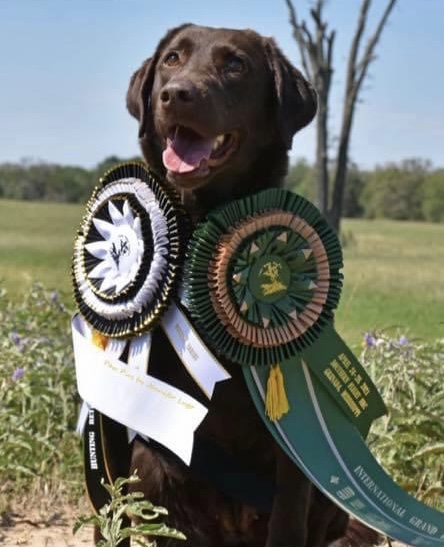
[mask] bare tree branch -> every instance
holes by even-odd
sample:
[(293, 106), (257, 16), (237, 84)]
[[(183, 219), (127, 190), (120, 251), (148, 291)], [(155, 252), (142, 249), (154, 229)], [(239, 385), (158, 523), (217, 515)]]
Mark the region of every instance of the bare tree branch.
[(336, 32), (332, 31), (329, 36), (327, 40), (327, 65), (332, 68), (333, 56), (333, 48)]
[(359, 49), (361, 41), (365, 28), (368, 12), (372, 0), (363, 0), (360, 10), (357, 27), (351, 44), (347, 68), (346, 85), (346, 95), (348, 96), (352, 91), (355, 86), (356, 78), (356, 67)]
[(315, 23), (316, 31), (317, 57), (317, 61), (318, 65), (321, 69), (325, 66), (324, 56), (323, 45), (326, 27), (326, 24), (323, 24), (322, 20), (322, 16), (323, 0), (318, 0), (315, 8), (310, 10), (310, 13)]
[(342, 205), (348, 165), (348, 153), (351, 131), (358, 94), (366, 75), (369, 64), (374, 58), (374, 49), (381, 35), (382, 31), (397, 0), (389, 0), (374, 34), (370, 37), (361, 60), (357, 62), (358, 51), (367, 18), (371, 0), (363, 0), (358, 20), (356, 32), (353, 39), (349, 58), (343, 115), (336, 162), (336, 169), (333, 186), (333, 193), (331, 207), (328, 215), (331, 223), (338, 231), (342, 212)]
[(306, 38), (305, 42), (307, 51), (308, 51), (312, 65), (311, 69), (310, 69), (313, 74), (313, 68), (315, 65), (313, 61), (317, 58), (316, 50), (317, 46), (316, 45), (313, 41), (312, 36), (306, 25), (305, 21), (304, 20), (300, 26), (300, 27), (304, 34)]
[(294, 38), (299, 48), (303, 69), (306, 76), (310, 81), (313, 81), (313, 76), (310, 70), (306, 57), (307, 43), (303, 36), (301, 31), (304, 30), (306, 33), (308, 40), (311, 41), (311, 37), (306, 28), (305, 29), (298, 24), (297, 19), (296, 11), (293, 4), (291, 0), (285, 0), (289, 11), (290, 24), (292, 28)]
[(379, 40), (383, 30), (387, 22), (389, 16), (394, 7), (396, 0), (390, 0), (387, 5), (385, 10), (374, 33), (370, 38), (365, 49), (362, 60), (359, 63), (359, 69), (357, 70), (356, 83), (357, 89), (358, 91), (366, 75), (369, 64), (375, 59), (374, 50)]

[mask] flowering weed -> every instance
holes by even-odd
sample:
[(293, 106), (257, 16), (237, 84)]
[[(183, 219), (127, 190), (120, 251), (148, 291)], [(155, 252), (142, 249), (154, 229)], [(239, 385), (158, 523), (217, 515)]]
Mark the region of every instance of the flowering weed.
[(390, 335), (387, 331), (367, 333), (364, 338), (361, 360), (373, 378), (388, 408), (388, 415), (378, 420), (372, 428), (369, 438), (369, 443), (372, 451), (390, 475), (405, 489), (417, 497), (444, 510), (444, 388), (442, 372), (444, 357), (444, 339), (429, 344), (410, 339), (404, 334)]
[(38, 481), (46, 489), (53, 489), (52, 481), (57, 481), (65, 492), (79, 491), (81, 486), (81, 459), (80, 440), (74, 433), (78, 404), (70, 334), (70, 315), (58, 298), (37, 285), (19, 301), (11, 301), (4, 290), (0, 291), (0, 482), (0, 507), (5, 508), (7, 499), (20, 492), (23, 497), (34, 482)]

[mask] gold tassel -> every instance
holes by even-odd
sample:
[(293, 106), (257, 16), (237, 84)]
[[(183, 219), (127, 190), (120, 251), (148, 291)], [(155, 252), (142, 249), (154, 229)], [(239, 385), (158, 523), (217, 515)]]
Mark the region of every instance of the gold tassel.
[(107, 337), (96, 330), (93, 330), (92, 335), (92, 341), (94, 345), (102, 349), (104, 351), (106, 347), (108, 342), (108, 337)]
[(267, 382), (266, 403), (266, 413), (270, 420), (274, 421), (278, 420), (289, 411), (289, 405), (286, 393), (285, 391), (284, 380), (279, 364), (276, 364), (271, 367)]

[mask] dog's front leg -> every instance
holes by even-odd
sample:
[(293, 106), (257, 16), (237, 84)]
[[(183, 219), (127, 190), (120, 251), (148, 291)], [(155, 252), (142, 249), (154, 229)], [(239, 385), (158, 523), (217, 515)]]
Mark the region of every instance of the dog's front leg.
[(307, 524), (312, 492), (312, 487), (311, 483), (279, 447), (276, 447), (276, 481), (277, 491), (274, 498), (271, 516), (269, 522), (266, 547), (305, 547), (308, 533)]

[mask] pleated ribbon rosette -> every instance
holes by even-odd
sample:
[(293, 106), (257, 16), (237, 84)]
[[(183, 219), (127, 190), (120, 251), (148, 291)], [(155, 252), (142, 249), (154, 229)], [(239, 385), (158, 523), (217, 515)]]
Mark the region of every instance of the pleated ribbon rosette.
[(179, 201), (172, 189), (160, 184), (145, 166), (137, 163), (125, 163), (111, 170), (103, 177), (88, 203), (74, 247), (73, 268), (74, 294), (80, 313), (96, 331), (106, 336), (119, 338), (149, 330), (156, 324), (171, 300), (178, 283), (178, 275), (182, 262), (186, 231), (184, 218), (179, 206)]
[(345, 377), (351, 366), (359, 373), (360, 383), (370, 387), (372, 381), (333, 329), (333, 312), (339, 300), (342, 284), (342, 251), (336, 235), (316, 207), (302, 197), (287, 191), (271, 189), (232, 203), (210, 214), (207, 221), (193, 235), (188, 256), (185, 279), (186, 295), (189, 310), (203, 336), (217, 353), (243, 366), (245, 371), (251, 366), (269, 368), (265, 410), (271, 420), (279, 420), (289, 409), (281, 365), (290, 362), (299, 368), (301, 359), (306, 361), (337, 403), (361, 431), (365, 435), (372, 420), (384, 413), (385, 406), (374, 388), (371, 393), (360, 392), (359, 400), (349, 391), (340, 394), (335, 383), (336, 372), (331, 373), (329, 355), (333, 353), (342, 359), (337, 365)]

